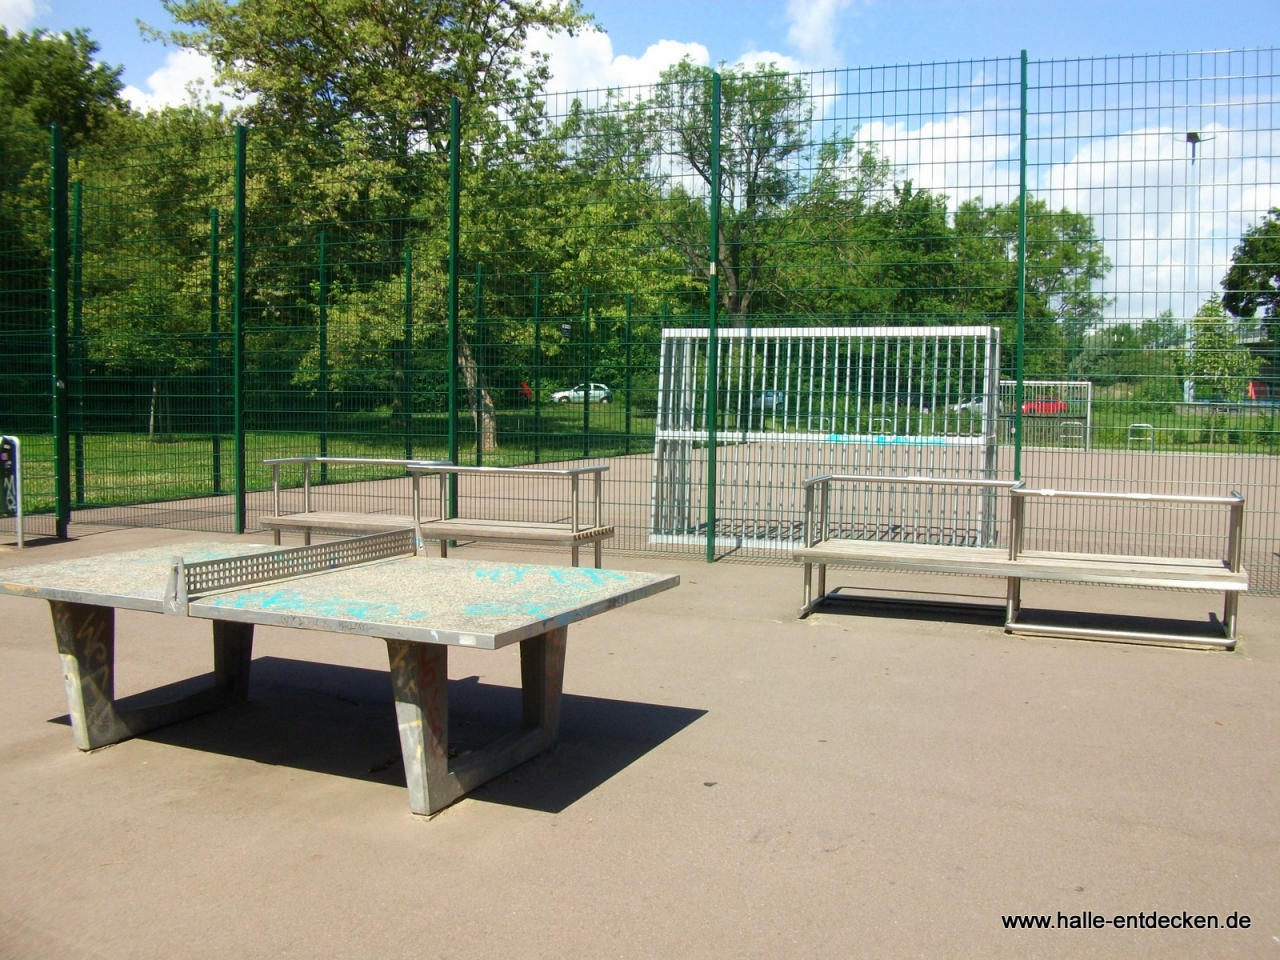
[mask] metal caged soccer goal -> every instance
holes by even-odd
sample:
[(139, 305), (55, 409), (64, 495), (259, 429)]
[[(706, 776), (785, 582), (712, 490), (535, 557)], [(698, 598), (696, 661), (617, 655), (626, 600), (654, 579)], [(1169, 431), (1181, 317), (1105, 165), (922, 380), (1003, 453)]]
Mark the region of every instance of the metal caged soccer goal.
[[(803, 479), (824, 473), (865, 473), (994, 479), (996, 473), (1000, 329), (988, 326), (877, 327), (728, 329), (718, 332), (716, 416), (713, 439), (708, 418), (708, 330), (664, 329), (661, 345), (653, 475), (650, 543), (706, 543), (708, 453), (714, 446), (717, 470), (714, 541), (717, 548), (759, 548), (767, 552), (787, 552), (803, 538)], [(851, 488), (831, 508), (832, 521), (847, 536), (908, 541), (990, 545), (996, 538), (993, 494), (970, 488), (923, 488), (909, 493)]]
[[(1024, 447), (1050, 447), (1090, 449), (1093, 429), (1092, 416), (1092, 399), (1093, 385), (1091, 381), (1044, 380), (1024, 380), (1022, 403), (1022, 443)], [(1000, 385), (1000, 443), (1013, 443), (1017, 411), (1016, 380), (1001, 380)]]

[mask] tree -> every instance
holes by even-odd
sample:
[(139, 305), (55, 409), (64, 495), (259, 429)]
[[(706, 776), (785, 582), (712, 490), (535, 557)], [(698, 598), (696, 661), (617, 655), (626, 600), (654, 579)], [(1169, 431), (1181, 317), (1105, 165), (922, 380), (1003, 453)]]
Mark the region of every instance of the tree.
[(287, 0), (161, 0), (174, 21), (192, 28), (162, 34), (168, 40), (211, 56), (221, 81), (243, 95), (255, 94), (251, 117), (312, 124), (327, 132), (352, 119), (397, 139), (417, 130), (429, 136), (437, 152), (446, 147), (450, 96), (470, 99), (520, 96), (539, 87), (549, 78), (544, 57), (525, 53), (524, 45), (530, 30), (574, 31), (590, 23), (575, 0), (315, 0), (306, 4)]
[[(242, 94), (256, 97), (245, 116), (277, 125), (268, 135), (295, 141), (296, 159), (333, 164), (337, 143), (361, 142), (377, 167), (393, 167), (377, 186), (389, 232), (389, 260), (399, 262), (416, 225), (413, 209), (423, 206), (425, 185), (443, 186), (449, 134), (448, 108), (453, 95), (471, 102), (503, 97), (517, 118), (527, 115), (527, 103), (549, 77), (544, 56), (526, 53), (524, 45), (530, 30), (574, 32), (590, 23), (575, 0), (317, 0), (301, 4), (285, 0), (161, 0), (173, 20), (192, 29), (166, 33), (166, 39), (212, 56), (220, 80)], [(458, 344), (464, 380), (483, 392), (484, 435), (496, 444), (496, 422), (469, 343)], [(296, 142), (280, 124), (308, 130), (310, 142)], [(464, 164), (473, 165), (477, 150), (464, 151)], [(303, 183), (297, 193), (312, 192), (312, 183)], [(349, 149), (340, 162), (350, 168)]]
[(1270, 325), (1280, 322), (1280, 208), (1273, 207), (1260, 223), (1244, 232), (1240, 243), (1233, 252), (1232, 263), (1222, 282), (1223, 291), (1222, 305), (1231, 315), (1241, 318), (1254, 318), (1260, 309), (1264, 320)]
[[(808, 148), (812, 107), (805, 96), (804, 80), (778, 71), (772, 64), (749, 70), (723, 69), (721, 75), (720, 162), (720, 219), (716, 262), (723, 306), (734, 325), (743, 325), (759, 288), (765, 261), (764, 241), (770, 216), (778, 215), (802, 184), (797, 170), (787, 162)], [(673, 157), (692, 170), (699, 184), (677, 184), (672, 195), (683, 213), (663, 230), (668, 240), (684, 252), (692, 267), (704, 277), (710, 276), (708, 227), (700, 196), (712, 186), (712, 69), (695, 65), (686, 58), (664, 71), (647, 106), (659, 120), (653, 125), (652, 154)]]
[(43, 30), (10, 34), (0, 26), (0, 129), (24, 126), (42, 127), (56, 122), (62, 126), (65, 146), (72, 149), (97, 138), (112, 118), (128, 112), (128, 104), (118, 96), (123, 86), (119, 78), (123, 68), (95, 62), (94, 57), (99, 48), (83, 29), (54, 35)]
[[(1026, 296), (1024, 333), (1027, 377), (1056, 377), (1065, 372), (1074, 353), (1083, 348), (1086, 331), (1100, 323), (1108, 299), (1094, 292), (1094, 283), (1106, 276), (1111, 267), (1091, 216), (1066, 209), (1052, 210), (1042, 198), (1027, 196)], [(1002, 320), (1006, 350), (1013, 345), (1015, 333), (1011, 319), (1017, 316), (1017, 255), (1019, 208), (1017, 200), (987, 206), (979, 198), (961, 203), (954, 216), (960, 266), (955, 282), (963, 312), (985, 314)]]
[(1212, 299), (1202, 306), (1193, 322), (1191, 350), (1183, 359), (1183, 375), (1195, 381), (1198, 387), (1204, 387), (1205, 399), (1216, 399), (1228, 402), (1240, 402), (1245, 396), (1249, 380), (1257, 375), (1262, 362), (1253, 357), (1245, 346), (1241, 345), (1235, 326), (1227, 317), (1220, 300)]

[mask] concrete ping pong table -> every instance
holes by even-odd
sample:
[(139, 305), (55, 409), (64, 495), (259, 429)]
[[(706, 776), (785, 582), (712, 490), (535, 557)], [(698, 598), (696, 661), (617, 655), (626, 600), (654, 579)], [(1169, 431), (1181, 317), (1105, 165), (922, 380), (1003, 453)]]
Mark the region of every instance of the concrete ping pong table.
[[(479, 785), (549, 749), (558, 738), (567, 624), (677, 586), (678, 576), (595, 569), (429, 558), (420, 554), (411, 529), (288, 549), (256, 545), (201, 542), (12, 568), (0, 572), (0, 592), (49, 600), (76, 745), (87, 751), (247, 699), (255, 623), (381, 638), (386, 642), (410, 804), (414, 814), (433, 814)], [(114, 621), (117, 608), (212, 620), (214, 659), (214, 686), (171, 702), (130, 710), (119, 709), (114, 696)], [(494, 650), (520, 642), (523, 727), (480, 750), (449, 759), (447, 656), (449, 645)]]

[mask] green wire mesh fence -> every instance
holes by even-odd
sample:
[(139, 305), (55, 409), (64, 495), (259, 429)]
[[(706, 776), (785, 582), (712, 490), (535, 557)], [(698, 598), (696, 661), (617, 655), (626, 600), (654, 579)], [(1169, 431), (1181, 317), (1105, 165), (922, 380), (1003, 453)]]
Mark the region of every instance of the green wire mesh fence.
[[(172, 121), (145, 144), (50, 153), (48, 132), (26, 131), (5, 141), (0, 229), (0, 432), (20, 434), (27, 455), (28, 509), (54, 532), (68, 521), (249, 530), (270, 506), (267, 457), (327, 455), (454, 460), (467, 465), (609, 463), (606, 505), (622, 548), (786, 556), (798, 534), (800, 478), (833, 469), (1019, 477), (1041, 485), (1213, 493), (1238, 489), (1250, 499), (1246, 557), (1256, 589), (1280, 591), (1277, 285), (1280, 232), (1275, 166), (1275, 50), (1042, 61), (1010, 58), (788, 74), (766, 69), (711, 71), (680, 63), (652, 86), (456, 104), (452, 118), (315, 130), (264, 126), (188, 137)], [(1045, 544), (1197, 553), (1218, 532), (1192, 519), (1156, 523), (1046, 508), (1029, 522)], [(333, 509), (405, 512), (395, 469), (329, 464), (315, 474)], [(493, 510), (550, 511), (533, 487), (514, 486)]]
[[(0, 160), (0, 390), (3, 394), (0, 433), (18, 436), (22, 440), (26, 526), (29, 535), (54, 535), (55, 494), (53, 372), (51, 343), (50, 212), (50, 139), (47, 130), (8, 130)], [(12, 522), (0, 520), (0, 528)]]

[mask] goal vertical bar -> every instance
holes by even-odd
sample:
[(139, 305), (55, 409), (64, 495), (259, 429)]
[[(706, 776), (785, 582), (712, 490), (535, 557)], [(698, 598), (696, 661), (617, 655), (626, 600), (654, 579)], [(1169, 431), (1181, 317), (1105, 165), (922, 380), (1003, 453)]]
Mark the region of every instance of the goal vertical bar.
[(707, 363), (708, 375), (706, 399), (707, 427), (707, 456), (706, 561), (711, 564), (715, 558), (717, 474), (716, 467), (716, 440), (718, 385), (718, 287), (717, 266), (719, 242), (720, 176), (721, 75), (717, 72), (712, 75), (711, 190), (709, 217), (710, 229), (708, 343)]

